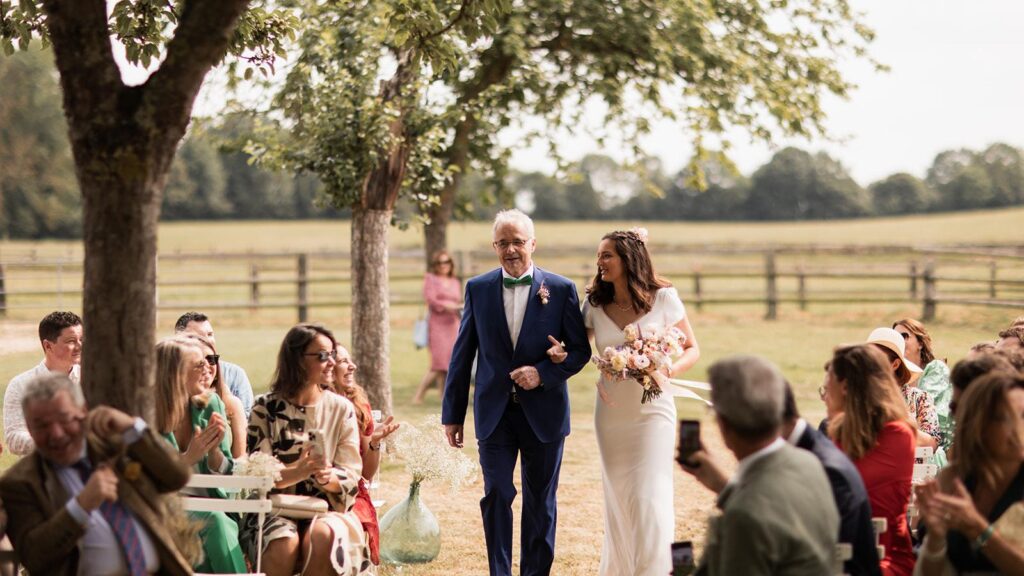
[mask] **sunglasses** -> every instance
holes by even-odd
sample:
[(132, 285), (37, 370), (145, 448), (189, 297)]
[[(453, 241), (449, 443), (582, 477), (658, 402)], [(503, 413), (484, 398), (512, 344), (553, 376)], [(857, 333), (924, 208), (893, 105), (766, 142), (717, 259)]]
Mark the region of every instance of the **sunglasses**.
[(216, 354), (205, 355), (206, 362), (211, 366), (217, 366), (220, 356)]
[(322, 350), (315, 353), (305, 353), (304, 356), (316, 356), (319, 362), (325, 362), (329, 359), (337, 359), (337, 350)]
[(444, 259), (435, 261), (436, 266), (437, 265), (447, 264), (451, 264), (454, 262), (450, 259)]
[(897, 333), (903, 338), (905, 342), (910, 341), (912, 337), (917, 337), (909, 333), (899, 332)]

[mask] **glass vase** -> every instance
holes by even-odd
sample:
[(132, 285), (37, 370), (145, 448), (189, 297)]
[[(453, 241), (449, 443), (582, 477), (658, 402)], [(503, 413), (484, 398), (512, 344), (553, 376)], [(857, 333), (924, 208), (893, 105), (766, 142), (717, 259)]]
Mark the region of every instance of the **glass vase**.
[(388, 511), (380, 521), (380, 556), (382, 561), (392, 564), (413, 564), (432, 562), (440, 552), (440, 528), (436, 517), (422, 502), (419, 496), (420, 483), (415, 481), (411, 484), (407, 497)]

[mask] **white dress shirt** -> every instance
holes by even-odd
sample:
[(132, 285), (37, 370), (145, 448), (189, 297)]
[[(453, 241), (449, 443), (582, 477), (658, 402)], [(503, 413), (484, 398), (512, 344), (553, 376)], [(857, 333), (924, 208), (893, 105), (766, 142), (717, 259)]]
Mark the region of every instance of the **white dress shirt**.
[[(129, 570), (123, 550), (115, 534), (99, 509), (88, 512), (78, 503), (77, 496), (84, 488), (84, 484), (76, 468), (53, 465), (54, 471), (70, 498), (65, 506), (71, 516), (81, 525), (85, 527), (85, 533), (78, 543), (80, 556), (78, 573), (83, 576), (118, 576), (128, 574)], [(150, 574), (158, 572), (160, 566), (158, 553), (147, 530), (133, 515), (132, 517), (145, 560), (146, 569)], [(126, 446), (138, 440), (146, 428), (145, 422), (136, 417), (134, 427), (127, 430), (123, 435)], [(86, 457), (84, 443), (82, 457)]]
[(798, 418), (791, 433), (787, 439), (787, 442), (791, 445), (796, 446), (798, 442), (807, 428), (808, 424), (803, 418)]
[[(34, 378), (50, 371), (43, 360), (35, 367), (12, 378), (7, 387), (4, 396), (3, 420), (4, 424), (4, 443), (13, 455), (24, 456), (34, 451), (35, 445), (27, 429), (21, 404), (25, 386)], [(77, 386), (80, 381), (80, 365), (75, 365), (67, 375)]]
[[(507, 288), (503, 287), (502, 292), (505, 315), (513, 348), (515, 348), (522, 326), (523, 319), (528, 302), (531, 284), (525, 284)], [(531, 265), (524, 275), (533, 275), (535, 267)], [(502, 267), (502, 274), (503, 278), (517, 279), (509, 275)]]

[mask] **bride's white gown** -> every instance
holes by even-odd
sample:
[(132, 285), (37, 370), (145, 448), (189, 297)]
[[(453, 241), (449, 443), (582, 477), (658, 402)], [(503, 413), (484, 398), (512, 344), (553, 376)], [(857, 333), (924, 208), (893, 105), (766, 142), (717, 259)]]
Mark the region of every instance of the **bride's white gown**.
[[(634, 380), (613, 380), (602, 376), (602, 384), (614, 405), (608, 405), (598, 397), (596, 402), (595, 427), (602, 463), (605, 509), (605, 534), (599, 574), (605, 576), (664, 576), (671, 573), (671, 544), (674, 534), (673, 470), (676, 421), (676, 407), (671, 393), (667, 390), (657, 399), (641, 406), (642, 387)], [(658, 290), (652, 310), (635, 322), (642, 328), (650, 324), (660, 328), (677, 324), (685, 315), (685, 309), (674, 287)], [(599, 308), (593, 308), (587, 301), (582, 308), (586, 326), (593, 331), (596, 345), (595, 352), (599, 354), (606, 348), (624, 344), (623, 331)]]

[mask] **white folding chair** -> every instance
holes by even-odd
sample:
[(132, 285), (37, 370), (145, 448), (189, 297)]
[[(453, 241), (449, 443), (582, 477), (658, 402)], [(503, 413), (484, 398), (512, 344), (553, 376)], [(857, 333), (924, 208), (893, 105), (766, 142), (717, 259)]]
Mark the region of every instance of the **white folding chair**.
[(915, 449), (915, 463), (931, 463), (934, 456), (934, 450), (932, 447), (924, 446), (920, 446)]
[(257, 545), (256, 574), (261, 574), (262, 548), (262, 528), (266, 515), (272, 508), (268, 493), (273, 487), (274, 481), (271, 477), (200, 474), (193, 474), (186, 487), (190, 489), (207, 489), (216, 488), (228, 492), (238, 492), (244, 490), (254, 490), (259, 498), (251, 499), (228, 499), (187, 495), (181, 496), (185, 510), (200, 512), (253, 513), (258, 514), (258, 524), (261, 528), (257, 533)]
[(836, 544), (833, 562), (833, 568), (835, 576), (847, 576), (843, 569), (843, 564), (853, 558), (853, 551), (852, 544), (848, 543), (840, 542)]
[(887, 519), (883, 517), (872, 517), (872, 524), (875, 535), (876, 548), (878, 553), (879, 559), (884, 559), (885, 555), (885, 551), (884, 546), (880, 545), (879, 535), (887, 531)]

